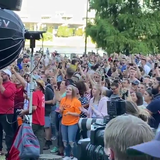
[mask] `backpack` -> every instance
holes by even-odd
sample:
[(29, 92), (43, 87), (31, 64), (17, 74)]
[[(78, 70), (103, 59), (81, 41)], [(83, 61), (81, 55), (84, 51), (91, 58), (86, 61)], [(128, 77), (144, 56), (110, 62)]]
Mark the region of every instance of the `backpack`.
[(16, 134), (11, 148), (9, 152), (9, 156), (8, 156), (7, 160), (24, 160), (32, 158), (34, 159), (39, 158), (40, 154), (40, 147), (39, 142), (37, 138), (34, 134), (32, 130), (32, 128), (29, 124), (25, 123), (23, 123), (19, 128), (19, 129)]

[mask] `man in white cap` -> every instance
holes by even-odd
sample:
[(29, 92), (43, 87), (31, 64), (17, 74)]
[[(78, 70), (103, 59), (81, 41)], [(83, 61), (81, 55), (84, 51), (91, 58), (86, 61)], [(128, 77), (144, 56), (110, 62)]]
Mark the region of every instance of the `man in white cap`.
[[(0, 77), (0, 124), (4, 130), (6, 134), (5, 140), (6, 140), (7, 151), (9, 151), (11, 147), (14, 134), (13, 136), (13, 134), (12, 125), (7, 121), (12, 122), (13, 115), (14, 111), (14, 99), (16, 91), (16, 89), (15, 84), (14, 84), (10, 81), (11, 75), (11, 71), (8, 69), (3, 69), (5, 70), (1, 70)], [(8, 121), (6, 120), (6, 116), (7, 114)]]

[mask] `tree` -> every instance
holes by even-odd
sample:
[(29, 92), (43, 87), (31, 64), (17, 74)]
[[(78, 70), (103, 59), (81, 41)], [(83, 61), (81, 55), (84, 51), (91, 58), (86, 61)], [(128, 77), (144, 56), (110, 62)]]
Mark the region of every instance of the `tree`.
[(83, 36), (84, 33), (82, 28), (77, 28), (75, 32), (75, 35), (78, 36)]
[(158, 0), (153, 0), (151, 4), (149, 0), (143, 0), (143, 4), (140, 4), (140, 0), (126, 0), (128, 1), (120, 0), (90, 0), (90, 9), (94, 9), (96, 12), (94, 22), (88, 22), (86, 29), (87, 35), (91, 37), (93, 41), (97, 44), (97, 47), (105, 50), (110, 53), (115, 52), (120, 52), (125, 50), (129, 50), (131, 54), (132, 53), (136, 53), (141, 52), (145, 54), (150, 53), (156, 50), (160, 52), (160, 41), (159, 43), (160, 25), (159, 21), (160, 17), (159, 8), (160, 8), (160, 4)]
[(43, 37), (44, 41), (53, 41), (53, 34), (49, 32), (47, 32), (43, 34)]
[(43, 34), (43, 40), (46, 41), (53, 41), (53, 26), (49, 25), (46, 25), (45, 29), (41, 24), (40, 29), (40, 30), (44, 30), (47, 32)]
[(69, 26), (60, 26), (58, 27), (57, 36), (60, 37), (68, 37), (73, 36), (74, 29), (72, 28), (67, 27)]

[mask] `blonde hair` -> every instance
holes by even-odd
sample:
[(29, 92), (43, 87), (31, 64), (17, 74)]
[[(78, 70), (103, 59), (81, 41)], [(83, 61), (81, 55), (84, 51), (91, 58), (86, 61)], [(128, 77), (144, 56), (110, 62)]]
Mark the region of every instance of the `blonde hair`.
[(134, 102), (130, 101), (125, 101), (126, 111), (127, 114), (130, 114), (137, 117), (142, 119), (143, 121), (148, 122), (149, 118), (151, 118), (151, 116), (149, 112), (147, 110), (137, 106)]
[[(92, 87), (93, 88), (91, 89), (96, 88), (99, 93), (99, 100), (100, 100), (102, 92), (102, 88), (101, 85), (97, 84), (96, 84)], [(94, 96), (93, 99), (93, 103), (95, 99), (95, 98)], [(98, 101), (98, 103), (99, 103), (99, 102)]]
[(94, 84), (92, 88), (92, 89), (95, 88), (96, 88), (99, 93), (100, 91), (100, 96), (102, 92), (102, 86), (98, 84)]
[(101, 94), (102, 96), (106, 96), (107, 90), (106, 88), (102, 87), (101, 90)]
[[(77, 91), (76, 87), (72, 85), (68, 85), (67, 87), (71, 87), (72, 89), (72, 99), (77, 97)], [(66, 97), (67, 99), (67, 96)]]
[[(135, 145), (150, 141), (154, 138), (154, 134), (152, 130), (148, 124), (139, 118), (131, 115), (121, 115), (123, 116), (119, 116), (111, 120), (106, 126), (104, 136), (104, 140), (105, 148), (109, 148), (113, 151), (115, 160), (142, 160), (142, 157), (129, 157), (126, 152), (127, 148)], [(149, 160), (148, 157), (149, 156), (145, 156), (144, 155), (143, 160)]]

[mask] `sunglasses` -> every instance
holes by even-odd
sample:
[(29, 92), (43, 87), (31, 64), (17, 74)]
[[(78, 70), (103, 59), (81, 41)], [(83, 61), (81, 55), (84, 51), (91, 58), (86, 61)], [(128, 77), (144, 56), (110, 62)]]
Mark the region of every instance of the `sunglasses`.
[(112, 91), (113, 89), (113, 91), (117, 89), (118, 88), (111, 88)]

